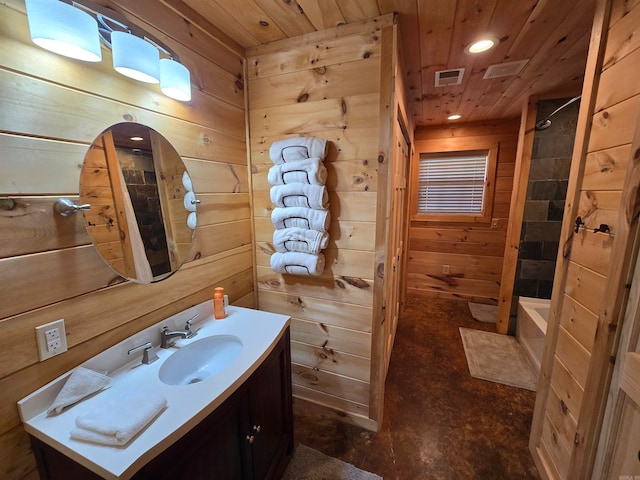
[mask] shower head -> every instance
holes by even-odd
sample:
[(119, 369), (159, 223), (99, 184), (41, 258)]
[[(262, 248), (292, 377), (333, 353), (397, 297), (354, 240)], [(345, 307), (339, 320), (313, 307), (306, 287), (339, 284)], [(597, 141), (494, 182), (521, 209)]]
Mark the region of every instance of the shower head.
[(551, 126), (552, 122), (549, 118), (545, 118), (547, 119), (541, 120), (542, 121), (536, 123), (535, 128), (535, 130), (539, 131), (544, 130)]
[(541, 131), (546, 129), (550, 127), (552, 123), (550, 119), (554, 115), (572, 103), (580, 99), (582, 96), (576, 96), (568, 101), (564, 104), (559, 107), (544, 119), (536, 123), (535, 128), (536, 131)]

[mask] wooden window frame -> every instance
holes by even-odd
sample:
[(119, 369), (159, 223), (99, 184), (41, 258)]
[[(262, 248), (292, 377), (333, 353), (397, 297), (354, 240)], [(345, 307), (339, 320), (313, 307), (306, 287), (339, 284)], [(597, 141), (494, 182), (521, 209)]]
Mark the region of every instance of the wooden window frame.
[[(498, 144), (494, 142), (478, 141), (470, 141), (458, 146), (454, 149), (430, 148), (428, 144), (416, 145), (411, 175), (412, 192), (411, 197), (411, 221), (419, 221), (460, 222), (485, 223), (490, 223), (492, 218), (498, 155)], [(487, 162), (485, 187), (482, 212), (475, 214), (424, 213), (418, 212), (418, 203), (419, 183), (418, 176), (421, 154), (436, 154), (440, 153), (447, 154), (458, 152), (462, 153), (471, 151), (487, 151), (488, 158)]]

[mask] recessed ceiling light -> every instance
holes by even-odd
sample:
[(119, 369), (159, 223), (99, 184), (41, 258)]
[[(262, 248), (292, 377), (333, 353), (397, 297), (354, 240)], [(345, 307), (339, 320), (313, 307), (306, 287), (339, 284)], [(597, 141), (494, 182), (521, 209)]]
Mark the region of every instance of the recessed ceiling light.
[(463, 117), (459, 114), (452, 114), (447, 117), (448, 120), (457, 120)]
[(134, 136), (130, 138), (130, 140), (135, 141), (142, 141), (145, 139), (142, 137), (138, 136)]
[(498, 40), (492, 37), (488, 37), (479, 40), (469, 45), (465, 49), (465, 53), (471, 54), (475, 54), (484, 52), (494, 47), (498, 42)]

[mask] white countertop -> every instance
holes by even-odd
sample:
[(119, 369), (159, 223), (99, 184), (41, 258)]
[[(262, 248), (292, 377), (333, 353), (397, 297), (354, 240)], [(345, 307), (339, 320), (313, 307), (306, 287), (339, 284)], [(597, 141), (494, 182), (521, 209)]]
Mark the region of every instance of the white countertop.
[[(59, 415), (47, 416), (46, 412), (71, 372), (66, 373), (18, 402), (18, 406), (26, 431), (106, 479), (129, 479), (143, 466), (205, 418), (237, 389), (257, 368), (273, 349), (289, 324), (288, 316), (237, 307), (226, 307), (227, 317), (222, 320), (213, 320), (212, 301), (207, 301), (177, 314), (135, 335), (82, 364), (86, 368), (105, 373), (112, 378), (111, 388), (144, 390), (158, 392), (167, 398), (168, 407), (138, 435), (124, 447), (105, 446), (71, 439), (69, 434), (75, 425), (75, 419), (100, 401), (101, 392), (66, 409)], [(166, 359), (178, 349), (208, 336), (219, 334), (233, 335), (241, 339), (243, 347), (239, 357), (222, 372), (194, 384), (179, 386), (166, 385), (159, 380), (158, 371)], [(199, 316), (193, 325), (200, 329), (193, 339), (177, 341), (178, 346), (167, 349), (156, 348), (159, 359), (150, 365), (141, 364), (142, 353), (131, 356), (127, 355), (128, 350), (149, 341), (159, 348), (161, 328), (166, 325), (172, 330), (184, 328), (185, 321), (198, 312)]]

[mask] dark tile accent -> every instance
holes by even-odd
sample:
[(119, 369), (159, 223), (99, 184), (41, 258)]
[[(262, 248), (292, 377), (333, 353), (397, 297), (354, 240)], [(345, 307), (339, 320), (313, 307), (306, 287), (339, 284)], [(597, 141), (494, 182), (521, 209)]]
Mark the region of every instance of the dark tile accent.
[(551, 299), (553, 286), (553, 281), (538, 281), (538, 290), (536, 298)]
[(537, 286), (538, 282), (536, 280), (530, 279), (517, 278), (514, 285), (514, 289), (513, 293), (514, 295), (530, 297), (535, 297), (537, 293)]
[(567, 179), (569, 178), (571, 163), (571, 157), (567, 157), (565, 158), (556, 158), (554, 161), (555, 165), (553, 171), (552, 178), (557, 179)]
[(547, 220), (548, 212), (550, 207), (548, 200), (526, 200), (525, 205), (523, 220), (526, 222), (535, 221), (543, 221)]
[[(542, 243), (540, 260), (555, 264), (570, 170), (572, 153), (579, 108), (579, 102), (575, 102), (553, 115), (551, 126), (544, 130), (535, 132), (532, 159), (526, 198), (525, 214), (521, 237), (521, 250), (518, 257), (524, 261), (519, 266), (516, 279), (521, 275), (532, 275), (532, 266), (527, 261), (536, 259), (531, 258), (532, 243)], [(537, 121), (544, 119), (558, 108), (566, 103), (570, 98), (545, 100), (538, 103)], [(542, 292), (550, 291), (554, 275), (549, 272), (551, 276), (547, 279), (541, 279), (534, 292), (529, 291), (534, 287), (529, 283), (521, 284), (521, 289), (526, 290), (530, 296), (540, 296), (538, 289)], [(546, 212), (540, 212), (542, 204), (546, 205)], [(551, 270), (549, 266), (545, 270)]]
[[(533, 200), (549, 200), (558, 199), (559, 191), (562, 192), (562, 181), (554, 180), (540, 180), (536, 181), (533, 181), (529, 183), (531, 189), (528, 199)], [(566, 198), (566, 185), (564, 188), (564, 196), (560, 196), (560, 200)]]
[(122, 170), (123, 176), (125, 182), (129, 187), (135, 185), (139, 185), (144, 184), (143, 175), (142, 177), (142, 172), (134, 170)]
[(554, 200), (549, 202), (548, 205), (547, 220), (552, 221), (557, 221), (562, 222), (565, 204), (565, 199), (561, 200)]
[(561, 232), (562, 222), (527, 222), (526, 235), (523, 237), (524, 241), (558, 241)]
[(540, 259), (545, 260), (551, 260), (555, 262), (557, 258), (559, 247), (559, 241), (548, 241), (542, 243), (542, 250), (541, 254)]
[(148, 210), (153, 212), (160, 213), (161, 209), (161, 206), (159, 197), (150, 197), (148, 198), (147, 199), (147, 206)]
[(538, 280), (553, 280), (555, 271), (555, 262), (546, 260), (523, 260), (521, 268), (521, 279)]
[(553, 200), (564, 201), (566, 200), (567, 191), (568, 187), (568, 180), (562, 180), (558, 182), (557, 190), (556, 188), (555, 197), (551, 199)]
[(536, 180), (546, 180), (555, 178), (553, 174), (555, 166), (555, 160), (548, 158), (538, 158), (536, 159), (532, 159), (530, 166), (529, 181)]
[(151, 171), (145, 170), (143, 173), (145, 183), (150, 184), (157, 185), (156, 171)]
[(572, 156), (573, 149), (574, 135), (554, 135), (540, 140), (538, 151), (539, 158), (570, 157)]
[(518, 260), (523, 259), (538, 260), (542, 258), (543, 250), (543, 242), (520, 242), (518, 256)]

